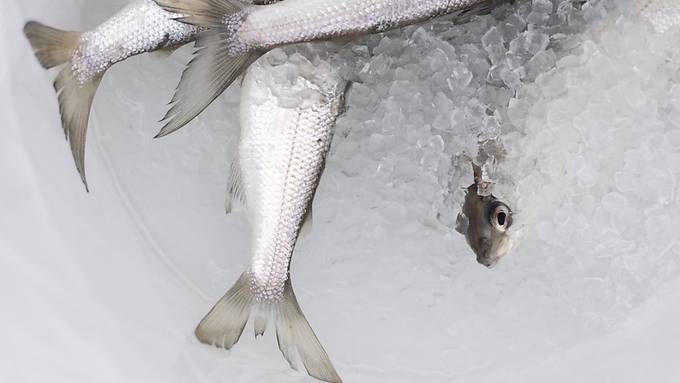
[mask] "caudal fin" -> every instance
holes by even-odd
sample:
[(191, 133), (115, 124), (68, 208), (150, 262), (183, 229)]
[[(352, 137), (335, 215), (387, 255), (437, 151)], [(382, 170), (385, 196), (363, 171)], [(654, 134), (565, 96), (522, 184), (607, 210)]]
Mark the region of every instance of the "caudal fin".
[(170, 102), (171, 107), (161, 121), (166, 123), (156, 137), (157, 138), (165, 136), (181, 128), (192, 120), (204, 110), (235, 81), (248, 66), (259, 57), (261, 53), (255, 52), (247, 52), (240, 55), (235, 55), (229, 51), (230, 47), (228, 40), (234, 31), (229, 29), (223, 22), (226, 16), (238, 13), (243, 9), (244, 5), (238, 1), (230, 0), (155, 0), (158, 5), (172, 13), (185, 15), (177, 18), (184, 22), (203, 27), (211, 28), (199, 34), (196, 40), (194, 56), (187, 66), (176, 89), (175, 94)]
[(80, 41), (81, 33), (59, 30), (31, 20), (24, 26), (24, 32), (34, 50), (37, 58), (42, 66), (47, 69), (66, 64), (59, 73), (54, 83), (54, 87), (57, 92), (63, 129), (70, 146), (76, 167), (87, 190), (89, 191), (86, 179), (84, 161), (86, 135), (91, 105), (101, 79), (100, 75), (85, 83), (80, 83), (74, 76), (70, 63)]
[(50, 27), (35, 21), (28, 21), (24, 27), (24, 32), (35, 52), (36, 57), (44, 68), (49, 69), (63, 64), (71, 60), (74, 51), (77, 47), (81, 34), (77, 32), (64, 31)]
[(245, 272), (236, 283), (202, 320), (195, 332), (198, 339), (204, 343), (227, 349), (232, 348), (238, 341), (251, 314), (255, 310), (255, 332), (256, 336), (262, 335), (266, 328), (268, 316), (273, 316), (276, 326), (279, 348), (292, 368), (296, 369), (296, 351), (309, 375), (326, 382), (335, 383), (342, 382), (323, 347), (301, 311), (291, 285), (290, 278), (286, 281), (282, 301), (265, 305), (258, 304), (252, 293), (248, 272)]

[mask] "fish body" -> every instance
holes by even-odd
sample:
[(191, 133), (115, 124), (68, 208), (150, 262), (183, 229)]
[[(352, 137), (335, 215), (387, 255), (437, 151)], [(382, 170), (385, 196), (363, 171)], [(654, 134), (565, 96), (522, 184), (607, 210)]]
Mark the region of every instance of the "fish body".
[(163, 119), (166, 123), (158, 136), (164, 136), (181, 128), (199, 114), (217, 97), (258, 57), (274, 47), (298, 43), (351, 37), (389, 30), (421, 22), (444, 14), (456, 14), (463, 20), (472, 15), (487, 13), (496, 6), (513, 0), (289, 0), (269, 5), (247, 5), (235, 0), (154, 0), (169, 12), (185, 15), (181, 21), (212, 30), (199, 38), (195, 56), (184, 72), (170, 109)]
[(485, 185), (482, 179), (482, 171), (480, 167), (473, 164), (474, 176), (474, 183), (468, 187), (462, 208), (462, 212), (458, 215), (456, 229), (460, 233), (464, 235), (468, 244), (474, 252), (479, 263), (489, 268), (493, 267), (510, 251), (513, 242), (509, 232), (513, 222), (513, 214), (511, 209), (503, 202), (498, 199), (492, 194), (482, 193)]
[(264, 7), (249, 7), (240, 12), (225, 18), (225, 24), (233, 23), (234, 19), (243, 21), (233, 26), (236, 38), (229, 42), (236, 53), (241, 48), (266, 50), (276, 46), (316, 40), (328, 40), (341, 37), (367, 34), (385, 31), (421, 22), (437, 16), (467, 9), (483, 1), (477, 0), (305, 0), (288, 0), (283, 3)]
[[(337, 80), (331, 68), (319, 69), (300, 55), (293, 55), (282, 67), (256, 66), (245, 79), (242, 90), (241, 121), (241, 136), (238, 161), (241, 167), (241, 176), (254, 234), (254, 251), (251, 269), (254, 286), (259, 292), (258, 299), (279, 299), (287, 276), (288, 265), (304, 218), (308, 211), (322, 171), (331, 140), (333, 128), (344, 90), (344, 82)], [(284, 73), (295, 76), (295, 82), (283, 87), (271, 73), (276, 70), (280, 81), (285, 81)]]
[(264, 333), (269, 318), (274, 318), (280, 349), (290, 364), (294, 367), (296, 351), (310, 375), (327, 382), (341, 382), (338, 375), (299, 307), (292, 289), (289, 270), (291, 260), (303, 223), (310, 219), (312, 201), (321, 176), (329, 149), (336, 119), (342, 108), (346, 82), (333, 65), (319, 57), (309, 59), (298, 53), (288, 56), (280, 51), (276, 51), (254, 63), (245, 76), (242, 87), (240, 116), (241, 134), (237, 157), (232, 168), (227, 205), (228, 211), (240, 204), (245, 206), (253, 232), (251, 264), (241, 277), (198, 326), (195, 334), (202, 342), (229, 349), (238, 341), (244, 326), (250, 316), (254, 316), (256, 336)]

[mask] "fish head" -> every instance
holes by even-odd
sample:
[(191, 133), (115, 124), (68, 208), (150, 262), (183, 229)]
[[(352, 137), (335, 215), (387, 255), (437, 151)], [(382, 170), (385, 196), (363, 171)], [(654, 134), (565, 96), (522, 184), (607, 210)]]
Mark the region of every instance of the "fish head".
[(492, 195), (480, 196), (477, 192), (477, 184), (469, 186), (462, 211), (458, 216), (456, 230), (464, 235), (468, 244), (476, 255), (477, 262), (489, 268), (493, 267), (511, 250), (513, 241), (509, 231), (513, 223), (512, 211), (509, 206)]

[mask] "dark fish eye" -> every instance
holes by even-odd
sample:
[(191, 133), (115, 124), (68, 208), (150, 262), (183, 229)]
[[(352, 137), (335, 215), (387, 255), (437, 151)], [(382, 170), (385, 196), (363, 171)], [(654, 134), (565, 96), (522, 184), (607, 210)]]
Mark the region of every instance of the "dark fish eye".
[(505, 212), (499, 212), (496, 217), (496, 219), (497, 223), (501, 226), (505, 226), (506, 219), (507, 215)]
[(510, 227), (512, 223), (512, 219), (511, 212), (508, 206), (501, 202), (496, 202), (491, 205), (489, 220), (493, 227), (500, 232), (504, 232)]

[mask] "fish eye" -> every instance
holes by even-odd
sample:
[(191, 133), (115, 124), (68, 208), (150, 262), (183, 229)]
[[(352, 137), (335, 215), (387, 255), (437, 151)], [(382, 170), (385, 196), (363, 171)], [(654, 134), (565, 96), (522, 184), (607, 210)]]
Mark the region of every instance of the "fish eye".
[(490, 222), (495, 229), (501, 232), (505, 232), (512, 224), (512, 213), (506, 204), (498, 202), (493, 204), (491, 209), (489, 218)]

